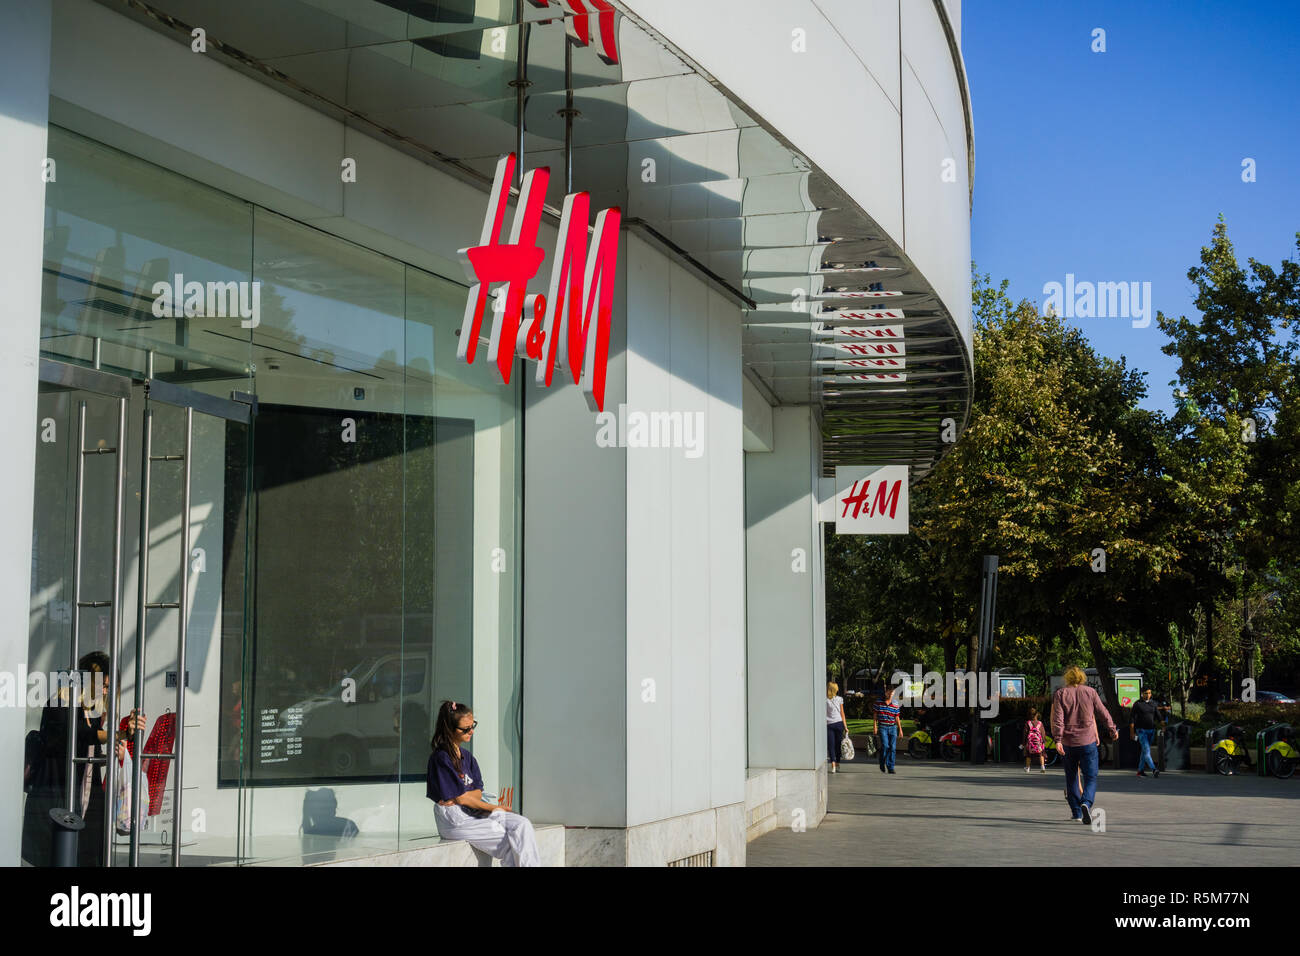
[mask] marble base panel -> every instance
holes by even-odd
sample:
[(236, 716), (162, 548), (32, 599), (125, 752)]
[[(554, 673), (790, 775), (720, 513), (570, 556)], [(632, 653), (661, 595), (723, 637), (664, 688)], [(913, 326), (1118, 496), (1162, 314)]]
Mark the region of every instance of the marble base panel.
[(733, 804), (716, 810), (717, 818), (717, 842), (714, 859), (714, 866), (734, 866), (743, 867), (746, 862), (746, 851), (747, 839), (745, 822), (746, 817), (744, 804)]
[[(462, 841), (442, 841), (416, 849), (403, 850), (308, 865), (325, 866), (377, 867), (382, 866), (416, 867), (499, 866), (499, 862)], [(560, 825), (535, 825), (535, 834), (543, 866), (560, 867), (565, 865), (566, 829)]]
[(747, 771), (745, 809), (746, 831), (746, 840), (750, 841), (776, 828), (780, 823), (776, 813), (777, 773), (776, 769), (752, 768)]
[(745, 804), (738, 803), (626, 828), (569, 828), (565, 837), (565, 857), (567, 866), (665, 866), (672, 862), (712, 851), (714, 866), (743, 866), (745, 862)]
[(828, 765), (823, 764), (814, 770), (800, 769), (776, 769), (776, 826), (791, 826), (799, 817), (795, 811), (802, 811), (802, 820), (805, 827), (810, 828), (818, 826), (824, 818), (826, 813), (828, 786)]

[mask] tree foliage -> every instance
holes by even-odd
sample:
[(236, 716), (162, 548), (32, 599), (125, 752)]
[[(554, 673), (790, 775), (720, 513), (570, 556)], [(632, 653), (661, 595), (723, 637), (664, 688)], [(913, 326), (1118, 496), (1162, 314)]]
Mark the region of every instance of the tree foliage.
[[(1178, 407), (1172, 416), (1140, 407), (1147, 392), (1143, 374), (1094, 350), (1081, 332), (1028, 302), (1015, 303), (985, 275), (973, 274), (975, 389), (970, 419), (964, 436), (927, 478), (912, 489), (910, 536), (827, 536), (829, 658), (873, 665), (893, 654), (897, 664), (954, 667), (973, 663), (981, 554), (997, 554), (1001, 560), (995, 664), (1023, 669), (1038, 692), (1064, 662), (1091, 662), (1104, 674), (1113, 663), (1141, 666), (1160, 684), (1194, 683), (1204, 668), (1246, 671), (1257, 658), (1295, 669), (1300, 590), (1296, 575), (1296, 507), (1300, 502), (1300, 394), (1295, 345), (1300, 302), (1300, 268), (1289, 260), (1276, 270), (1253, 261), (1240, 269), (1221, 221), (1189, 277), (1196, 285), (1200, 320), (1157, 318), (1179, 363)], [(1215, 646), (1215, 622), (1235, 632)], [(1114, 706), (1113, 685), (1101, 682)]]

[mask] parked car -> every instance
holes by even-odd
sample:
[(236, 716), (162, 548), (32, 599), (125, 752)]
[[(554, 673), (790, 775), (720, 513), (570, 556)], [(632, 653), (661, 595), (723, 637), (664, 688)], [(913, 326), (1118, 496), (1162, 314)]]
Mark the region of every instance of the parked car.
[(1262, 702), (1284, 704), (1291, 704), (1296, 703), (1296, 700), (1282, 693), (1273, 691), (1256, 691), (1256, 698), (1257, 702)]
[(278, 726), (270, 733), (264, 731), (261, 747), (262, 761), (279, 757), (298, 769), (322, 777), (346, 777), (391, 771), (401, 746), (403, 773), (422, 772), (427, 761), (432, 714), (432, 660), (427, 652), (377, 654), (362, 660), (346, 676), (351, 682), (347, 700), (338, 688), (303, 699), (281, 711)]

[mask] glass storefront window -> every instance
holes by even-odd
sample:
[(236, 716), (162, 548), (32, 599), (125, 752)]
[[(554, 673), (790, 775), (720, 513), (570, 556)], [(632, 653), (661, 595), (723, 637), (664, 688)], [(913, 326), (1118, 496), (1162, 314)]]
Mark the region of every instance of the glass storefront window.
[[(174, 452), (185, 445), (186, 411), (154, 400), (192, 392), (249, 411), (250, 425), (194, 414), (190, 524), (202, 553), (189, 576), (186, 715), (182, 754), (185, 817), (197, 810), (203, 824), (185, 832), (180, 862), (306, 862), (410, 847), (437, 836), (424, 782), (434, 715), (443, 698), (471, 702), (480, 725), (473, 750), (492, 789), (519, 785), (517, 533), (519, 392), (454, 359), (465, 287), (218, 192), (66, 131), (51, 129), (51, 153), (68, 188), (49, 189), (43, 355), (56, 363), (93, 364), (97, 343), (101, 370), (129, 384), (125, 528), (139, 519), (139, 449), (146, 420), (168, 462), (155, 464), (148, 540), (150, 576), (145, 708), (152, 724), (174, 698), (177, 664), (177, 533), (182, 489)], [(46, 474), (34, 525), (31, 659), (54, 669), (69, 655), (68, 615), (73, 454), (63, 446), (37, 458)], [(250, 330), (236, 316), (158, 316), (152, 309), (153, 283), (182, 272), (186, 281), (252, 283), (259, 291), (260, 321)], [(131, 597), (141, 545), (127, 533), (122, 547), (124, 644), (111, 672), (123, 715), (132, 705), (135, 649)], [(41, 407), (65, 429), (78, 408), (79, 395), (55, 390)], [(116, 405), (92, 398), (90, 442), (116, 422)], [(87, 519), (83, 549), (99, 554), (112, 522)], [(82, 652), (105, 642), (98, 611), (82, 620)], [(167, 834), (152, 838), (145, 827), (140, 841), (163, 862)], [(106, 499), (101, 475), (85, 500), (100, 513)], [(111, 586), (111, 576), (97, 564), (89, 580), (97, 593)], [(149, 375), (183, 392), (145, 394)], [(165, 806), (153, 830), (176, 827)], [(114, 838), (119, 864), (128, 837)]]
[[(408, 266), (406, 276), (406, 338), (408, 358), (405, 395), (407, 431), (406, 584), (408, 648), (431, 647), (436, 699), (468, 700), (479, 723), (472, 748), (489, 789), (515, 788), (517, 809), (521, 808), (520, 695), (522, 676), (518, 653), (518, 550), (515, 546), (519, 524), (518, 419), (520, 376), (510, 388), (498, 385), (487, 362), (469, 366), (456, 358), (456, 344), (465, 301), (464, 287)], [(401, 829), (404, 841), (434, 832), (422, 776), (418, 784), (403, 787)], [(410, 748), (419, 747), (422, 768), (429, 755), (431, 728), (422, 741), (411, 739)]]

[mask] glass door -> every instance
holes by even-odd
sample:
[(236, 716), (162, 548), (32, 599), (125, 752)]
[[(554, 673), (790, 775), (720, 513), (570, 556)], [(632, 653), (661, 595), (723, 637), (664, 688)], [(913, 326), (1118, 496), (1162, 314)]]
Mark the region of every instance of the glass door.
[(131, 808), (119, 830), (119, 857), (131, 865), (200, 865), (238, 861), (242, 806), (240, 787), (219, 787), (222, 776), (241, 783), (246, 749), (240, 704), (248, 603), (247, 545), (250, 486), (250, 434), (255, 399), (237, 392), (228, 399), (155, 378), (133, 385), (132, 402), (139, 412), (127, 481), (137, 494), (128, 510), (133, 545), (124, 606), (129, 611), (121, 673), (123, 714), (142, 713), (145, 719), (132, 730), (132, 755)]
[[(205, 381), (206, 392), (154, 378), (135, 379), (45, 359), (38, 402), (36, 501), (33, 524), (28, 747), (24, 779), (23, 859), (38, 865), (182, 865), (234, 861), (239, 857), (240, 787), (219, 788), (221, 778), (242, 781), (245, 749), (239, 704), (246, 641), (251, 432), (255, 398)], [(67, 852), (69, 828), (77, 834), (75, 855)], [(50, 815), (70, 811), (61, 822)]]
[(42, 361), (38, 401), (27, 694), (27, 731), (24, 766), (22, 858), (33, 865), (103, 865), (112, 838), (105, 828), (108, 763), (100, 729), (117, 721), (116, 663), (120, 662), (123, 511), (125, 500), (125, 444), (128, 427), (130, 381), (98, 371)]

